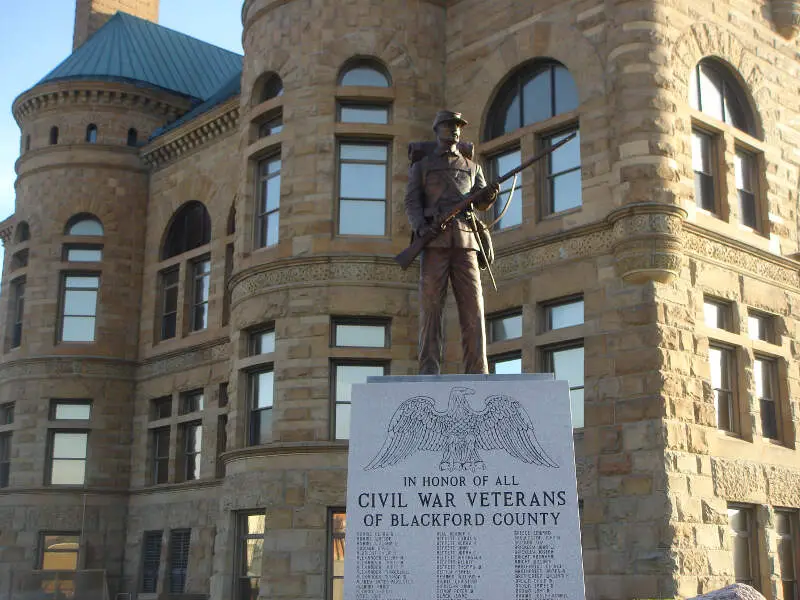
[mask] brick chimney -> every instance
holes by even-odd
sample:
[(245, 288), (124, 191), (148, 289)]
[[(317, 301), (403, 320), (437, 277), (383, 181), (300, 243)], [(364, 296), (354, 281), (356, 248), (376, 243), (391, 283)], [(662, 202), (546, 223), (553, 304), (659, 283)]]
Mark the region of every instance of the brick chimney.
[(117, 10), (158, 23), (159, 0), (76, 0), (76, 13), (73, 46), (73, 50), (81, 45), (104, 24)]

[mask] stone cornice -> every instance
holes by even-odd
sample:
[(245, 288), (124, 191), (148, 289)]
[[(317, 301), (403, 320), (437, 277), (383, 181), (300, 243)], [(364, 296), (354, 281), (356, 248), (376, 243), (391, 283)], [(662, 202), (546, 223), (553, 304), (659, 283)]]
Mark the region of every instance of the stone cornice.
[(12, 111), (17, 122), (21, 127), (23, 121), (40, 111), (60, 109), (67, 107), (84, 107), (91, 105), (112, 106), (145, 112), (167, 121), (173, 120), (192, 108), (192, 103), (190, 99), (158, 89), (137, 86), (130, 83), (76, 80), (70, 81), (52, 82), (36, 86), (18, 97), (13, 104)]
[(0, 381), (16, 380), (30, 378), (38, 379), (65, 376), (95, 377), (105, 379), (115, 379), (129, 381), (134, 379), (136, 367), (136, 362), (106, 357), (73, 355), (69, 356), (49, 355), (18, 359), (0, 364)]
[(230, 343), (229, 338), (225, 337), (189, 347), (184, 347), (150, 357), (140, 362), (137, 373), (137, 380), (144, 380), (182, 370), (202, 364), (214, 362), (221, 360), (227, 360), (230, 354)]
[(329, 453), (332, 452), (347, 452), (350, 444), (346, 441), (331, 442), (323, 441), (321, 442), (276, 442), (268, 444), (235, 449), (222, 454), (220, 458), (226, 464), (244, 458), (260, 456), (270, 456), (287, 455)]
[(240, 109), (240, 101), (238, 95), (219, 106), (196, 118), (157, 138), (142, 149), (142, 158), (147, 165), (153, 169), (157, 169), (209, 143), (219, 137), (237, 130), (239, 121)]

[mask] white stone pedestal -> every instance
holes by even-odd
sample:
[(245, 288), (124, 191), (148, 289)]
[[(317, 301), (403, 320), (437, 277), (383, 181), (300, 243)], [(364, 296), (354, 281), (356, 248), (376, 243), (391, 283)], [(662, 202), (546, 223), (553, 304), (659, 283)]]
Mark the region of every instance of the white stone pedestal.
[(584, 600), (577, 492), (568, 384), (545, 375), (503, 375), (495, 376), (383, 377), (353, 387), (347, 503), (345, 600)]

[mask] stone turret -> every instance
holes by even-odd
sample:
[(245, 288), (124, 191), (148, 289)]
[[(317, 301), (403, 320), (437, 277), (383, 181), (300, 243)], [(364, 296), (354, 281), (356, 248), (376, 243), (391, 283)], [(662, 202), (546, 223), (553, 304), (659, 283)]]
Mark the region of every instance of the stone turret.
[(77, 0), (73, 46), (74, 50), (85, 42), (98, 30), (103, 26), (114, 13), (121, 11), (157, 23), (159, 11), (159, 0)]

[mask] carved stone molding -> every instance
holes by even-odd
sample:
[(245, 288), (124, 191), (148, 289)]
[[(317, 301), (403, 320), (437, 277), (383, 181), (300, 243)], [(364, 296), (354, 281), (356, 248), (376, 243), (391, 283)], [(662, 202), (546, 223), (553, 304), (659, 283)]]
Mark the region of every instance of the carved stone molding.
[(41, 379), (63, 376), (95, 377), (105, 379), (116, 379), (130, 381), (134, 379), (136, 366), (133, 362), (95, 357), (71, 357), (46, 356), (13, 361), (0, 365), (0, 381), (7, 381), (15, 379)]
[(771, 0), (771, 10), (773, 22), (776, 30), (779, 34), (788, 40), (792, 40), (800, 29), (800, 0)]
[(199, 366), (228, 359), (230, 355), (230, 342), (228, 338), (223, 338), (201, 345), (174, 351), (148, 359), (142, 362), (137, 372), (137, 380), (143, 380), (176, 372), (183, 371)]
[(157, 169), (183, 156), (223, 135), (238, 130), (240, 110), (239, 103), (239, 95), (221, 106), (182, 125), (158, 138), (143, 150), (142, 159), (150, 168)]
[(677, 206), (660, 203), (637, 203), (622, 207), (609, 214), (608, 221), (612, 224), (613, 234), (613, 246), (618, 274), (625, 280), (632, 283), (644, 283), (650, 281), (666, 283), (674, 279), (679, 273), (682, 261), (681, 236), (683, 222), (687, 215), (685, 210)]
[(732, 240), (692, 224), (687, 224), (681, 236), (681, 244), (686, 254), (720, 263), (737, 271), (749, 273), (766, 281), (794, 289), (800, 288), (800, 273), (797, 262), (786, 258), (776, 256), (743, 243)]
[(258, 266), (236, 274), (230, 284), (232, 291), (232, 306), (247, 298), (290, 285), (299, 287), (325, 285), (331, 283), (358, 283), (367, 285), (377, 283), (398, 284), (416, 287), (418, 276), (417, 269), (403, 270), (389, 257), (318, 257), (320, 258), (289, 259)]

